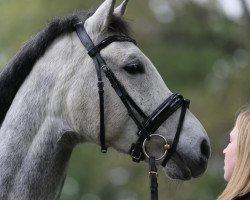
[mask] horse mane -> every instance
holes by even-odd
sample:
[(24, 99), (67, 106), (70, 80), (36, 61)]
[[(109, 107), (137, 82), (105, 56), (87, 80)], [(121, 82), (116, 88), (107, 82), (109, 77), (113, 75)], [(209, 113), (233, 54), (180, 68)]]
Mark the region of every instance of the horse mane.
[[(61, 36), (65, 35), (74, 31), (74, 24), (80, 21), (85, 22), (87, 18), (91, 16), (94, 12), (89, 10), (89, 12), (81, 13), (74, 14), (70, 16), (61, 18), (57, 18), (51, 21), (47, 26), (47, 27), (40, 32), (22, 47), (20, 51), (16, 54), (6, 66), (0, 73), (0, 127), (9, 109), (16, 94), (26, 78), (31, 71), (37, 60), (43, 56), (46, 51), (55, 40), (57, 38)], [(117, 16), (113, 15), (108, 29), (111, 33), (129, 35), (130, 33), (128, 26), (125, 20)]]

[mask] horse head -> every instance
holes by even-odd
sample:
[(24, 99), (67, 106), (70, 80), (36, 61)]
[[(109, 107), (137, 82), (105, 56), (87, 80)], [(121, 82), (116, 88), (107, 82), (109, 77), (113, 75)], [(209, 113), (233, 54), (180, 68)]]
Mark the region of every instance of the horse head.
[[(100, 56), (106, 63), (119, 82), (138, 107), (144, 112), (146, 116), (150, 116), (172, 93), (165, 84), (155, 67), (134, 42), (125, 40), (121, 42), (117, 41), (111, 42), (100, 50)], [(164, 169), (170, 178), (186, 180), (200, 175), (205, 171), (210, 153), (210, 146), (208, 136), (202, 125), (190, 111), (186, 110), (185, 117), (181, 128), (179, 140), (176, 149)], [(82, 134), (84, 141), (99, 143), (99, 101), (96, 87), (97, 81), (93, 81), (96, 76), (96, 67), (91, 57), (88, 55), (85, 47), (81, 45), (78, 38), (77, 48), (84, 58), (83, 62), (79, 62), (86, 72), (80, 80), (76, 81), (78, 89), (73, 90), (79, 94), (71, 94), (79, 98), (70, 100), (69, 112), (71, 112), (73, 126), (78, 133)], [(116, 92), (110, 85), (108, 78), (103, 78), (104, 85), (105, 113), (105, 119), (106, 133), (105, 138), (107, 146), (112, 147), (121, 152), (126, 153), (131, 153), (131, 144), (135, 144), (138, 139), (138, 125), (131, 119), (126, 108), (118, 96)], [(106, 0), (83, 24), (86, 33), (90, 38), (95, 46), (104, 40), (115, 35), (123, 36), (128, 34), (127, 27), (122, 18), (127, 6), (127, 0), (115, 9), (115, 0)], [(155, 132), (156, 137), (149, 142), (144, 141), (148, 152), (156, 157), (161, 157), (164, 151), (160, 143), (168, 143), (162, 140), (173, 142), (180, 121), (181, 108), (177, 108), (161, 125)], [(118, 21), (124, 24), (119, 27), (115, 26)], [(161, 159), (156, 163), (161, 164)], [(137, 113), (137, 117), (140, 118)]]

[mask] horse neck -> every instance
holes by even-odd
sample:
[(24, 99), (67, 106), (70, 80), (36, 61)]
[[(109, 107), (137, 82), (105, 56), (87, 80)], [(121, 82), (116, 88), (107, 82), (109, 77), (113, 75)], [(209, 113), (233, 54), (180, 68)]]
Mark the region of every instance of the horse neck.
[[(31, 73), (19, 90), (2, 124), (0, 131), (0, 199), (18, 199), (22, 200), (31, 199), (58, 199), (61, 191), (66, 174), (67, 166), (73, 148), (80, 140), (79, 136), (73, 131), (69, 124), (62, 118), (63, 100), (55, 100), (59, 105), (56, 111), (51, 108), (52, 101), (51, 97), (52, 89), (58, 87), (56, 83), (59, 70), (47, 67), (48, 65), (61, 66), (63, 63), (56, 63), (57, 58), (51, 63), (55, 51), (59, 53), (57, 50), (63, 47), (63, 42), (57, 42), (55, 46), (50, 49), (37, 63), (34, 67)], [(59, 90), (62, 92), (65, 90)]]

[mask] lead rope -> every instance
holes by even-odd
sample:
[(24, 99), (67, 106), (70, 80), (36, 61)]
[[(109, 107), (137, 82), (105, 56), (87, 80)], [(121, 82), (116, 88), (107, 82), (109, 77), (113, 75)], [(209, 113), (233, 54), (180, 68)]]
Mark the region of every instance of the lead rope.
[[(149, 156), (149, 174), (150, 186), (151, 196), (151, 200), (158, 200), (158, 185), (157, 178), (158, 174), (157, 173), (157, 169), (155, 161), (155, 157), (151, 156)], [(163, 161), (162, 164), (162, 166), (166, 166), (166, 165), (173, 153), (176, 149), (179, 139), (180, 134), (183, 124), (186, 112), (186, 110), (189, 104), (189, 101), (186, 101), (184, 105), (181, 108), (181, 112), (179, 120), (179, 122), (175, 136), (173, 143), (167, 155)]]
[(158, 200), (158, 188), (157, 175), (158, 177), (157, 170), (155, 161), (155, 157), (149, 157), (149, 172), (150, 186), (151, 196), (151, 200)]

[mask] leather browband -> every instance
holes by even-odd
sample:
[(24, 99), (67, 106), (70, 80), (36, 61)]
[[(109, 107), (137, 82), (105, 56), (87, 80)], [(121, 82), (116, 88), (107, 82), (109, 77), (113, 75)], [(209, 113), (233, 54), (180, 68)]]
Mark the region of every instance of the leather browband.
[(89, 56), (92, 57), (98, 52), (99, 52), (104, 48), (110, 44), (114, 42), (131, 42), (135, 44), (136, 46), (136, 41), (134, 39), (130, 38), (127, 36), (118, 35), (115, 35), (111, 36), (105, 39), (98, 44), (88, 51)]

